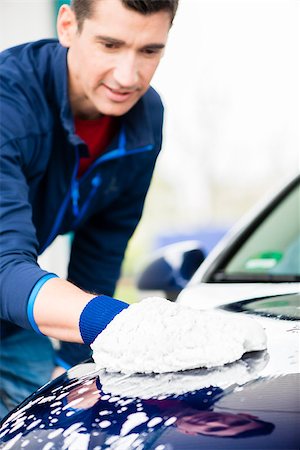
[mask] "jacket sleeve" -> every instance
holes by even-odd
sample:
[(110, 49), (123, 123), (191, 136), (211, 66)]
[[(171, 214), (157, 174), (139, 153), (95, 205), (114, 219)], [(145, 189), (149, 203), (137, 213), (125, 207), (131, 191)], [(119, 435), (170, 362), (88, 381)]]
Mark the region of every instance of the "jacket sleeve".
[[(22, 143), (19, 138), (2, 143), (0, 150), (0, 190), (1, 194), (0, 205), (0, 247), (1, 251), (0, 266), (1, 281), (0, 286), (1, 308), (1, 318), (28, 329), (32, 328), (28, 313), (28, 300), (37, 282), (49, 274), (41, 269), (37, 263), (37, 255), (38, 243), (34, 226), (32, 220), (32, 212), (29, 200), (29, 189), (24, 169), (24, 163), (21, 149)], [(25, 141), (28, 146), (34, 145), (34, 138)]]
[(0, 317), (24, 328), (32, 328), (31, 322), (28, 315), (28, 301), (38, 282), (42, 285), (42, 279), (48, 277), (48, 273), (42, 270), (37, 263), (38, 240), (32, 218), (30, 183), (34, 178), (33, 169), (35, 165), (36, 150), (41, 143), (41, 131), (37, 127), (36, 119), (39, 109), (39, 103), (32, 86), (28, 86), (29, 77), (21, 62), (16, 58), (12, 58), (9, 52), (4, 52), (1, 56), (0, 90), (1, 106), (0, 135), (0, 275)]

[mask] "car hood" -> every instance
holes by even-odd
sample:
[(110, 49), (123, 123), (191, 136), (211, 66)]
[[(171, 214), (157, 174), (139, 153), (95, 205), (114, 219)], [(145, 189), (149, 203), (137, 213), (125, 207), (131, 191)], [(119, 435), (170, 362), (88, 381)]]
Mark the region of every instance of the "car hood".
[[(297, 424), (299, 408), (297, 396), (297, 387), (300, 381), (296, 374), (290, 374), (273, 377), (258, 377), (259, 368), (267, 363), (267, 354), (255, 355), (228, 366), (224, 370), (196, 371), (186, 374), (168, 374), (157, 377), (135, 376), (129, 377), (125, 380), (121, 376), (95, 372), (93, 364), (85, 364), (42, 389), (29, 399), (7, 418), (1, 428), (1, 442), (6, 443), (3, 448), (23, 449), (27, 444), (29, 449), (78, 449), (82, 450), (89, 449), (153, 449), (157, 450), (178, 449), (248, 449), (252, 448), (267, 449), (296, 449), (300, 440), (299, 428)], [(259, 426), (260, 435), (255, 433), (248, 436), (218, 436), (217, 426), (207, 433), (207, 424), (211, 423), (212, 417), (218, 424), (222, 418), (246, 418)], [(192, 418), (192, 428), (196, 413), (198, 432), (189, 429), (185, 422), (186, 418)], [(177, 394), (169, 394), (175, 390)]]
[[(40, 389), (4, 419), (0, 431), (0, 441), (5, 449), (24, 449), (59, 450), (63, 449), (78, 450), (127, 450), (135, 449), (144, 450), (253, 449), (298, 449), (300, 440), (299, 415), (299, 325), (296, 321), (275, 319), (271, 317), (257, 317), (266, 330), (268, 342), (267, 350), (247, 354), (237, 362), (213, 369), (202, 369), (155, 375), (124, 375), (96, 371), (92, 361), (74, 367), (58, 378)], [(238, 314), (224, 310), (224, 314)], [(269, 287), (263, 286), (264, 294)]]

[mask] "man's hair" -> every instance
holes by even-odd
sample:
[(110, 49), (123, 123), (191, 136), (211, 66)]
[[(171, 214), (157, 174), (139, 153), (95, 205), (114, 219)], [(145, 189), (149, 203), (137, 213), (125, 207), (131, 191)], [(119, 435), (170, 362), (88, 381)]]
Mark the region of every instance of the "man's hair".
[[(171, 23), (172, 23), (176, 13), (178, 5), (179, 0), (120, 0), (125, 7), (145, 15), (149, 15), (156, 12), (163, 11), (168, 11), (170, 14), (170, 19)], [(84, 20), (92, 17), (93, 13), (93, 7), (96, 2), (102, 0), (72, 0), (71, 5), (76, 17), (78, 25), (78, 30), (81, 31), (83, 24)]]

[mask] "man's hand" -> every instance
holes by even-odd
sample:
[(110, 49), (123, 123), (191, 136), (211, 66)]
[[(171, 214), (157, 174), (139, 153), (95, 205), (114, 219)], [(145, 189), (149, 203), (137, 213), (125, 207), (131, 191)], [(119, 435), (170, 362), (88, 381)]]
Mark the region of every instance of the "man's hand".
[(266, 336), (262, 326), (252, 318), (218, 311), (203, 311), (185, 307), (162, 298), (146, 298), (140, 303), (132, 304), (117, 315), (98, 336), (91, 345), (97, 369), (105, 369), (110, 372), (135, 373), (158, 373), (178, 371), (204, 367), (209, 368), (219, 366), (236, 361), (249, 351), (258, 351), (266, 348)]

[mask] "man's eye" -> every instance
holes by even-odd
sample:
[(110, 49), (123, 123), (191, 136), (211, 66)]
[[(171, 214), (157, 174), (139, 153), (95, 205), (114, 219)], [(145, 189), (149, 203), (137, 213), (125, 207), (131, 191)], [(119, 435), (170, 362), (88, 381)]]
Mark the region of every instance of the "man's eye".
[(118, 48), (118, 45), (114, 43), (104, 42), (102, 42), (102, 45), (107, 49), (114, 49)]
[(144, 54), (149, 55), (149, 56), (159, 54), (161, 51), (161, 49), (147, 48), (143, 50)]

